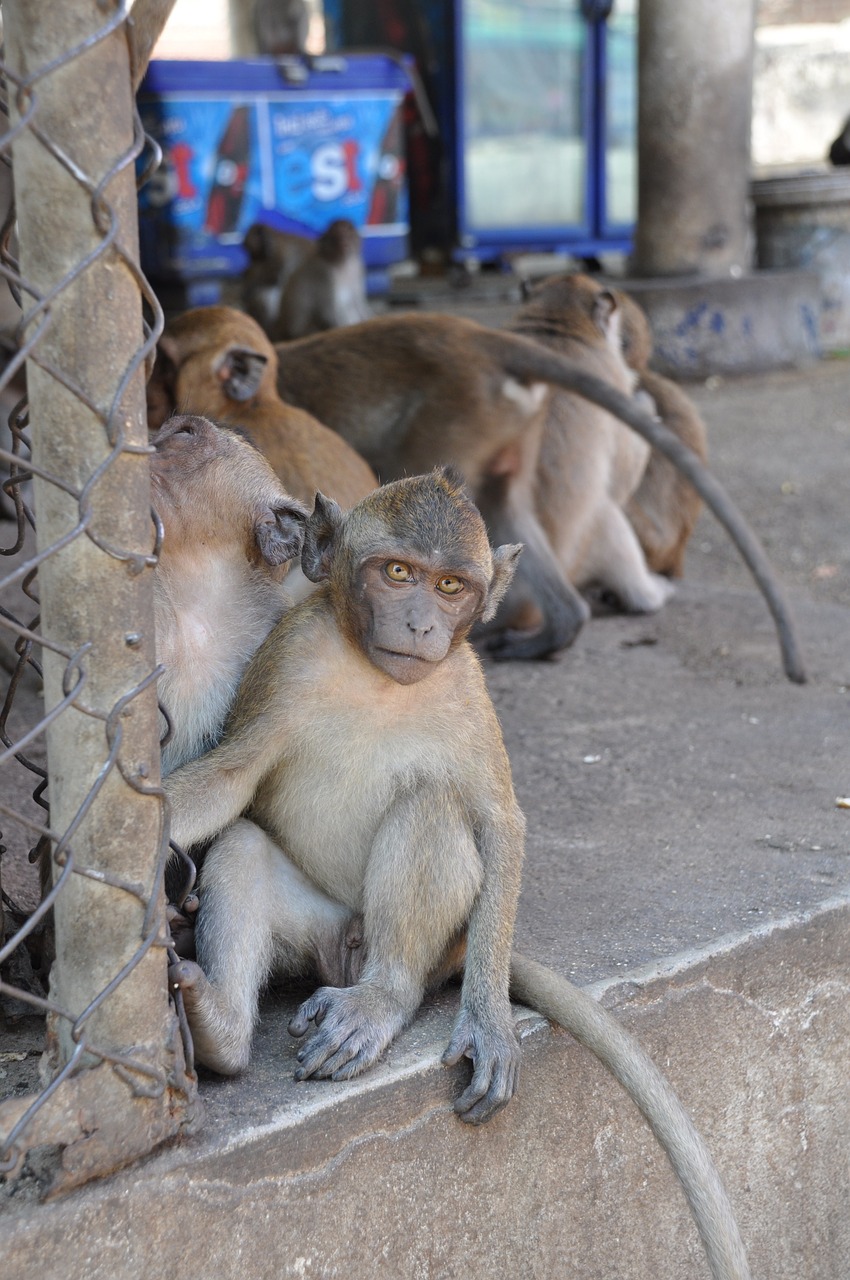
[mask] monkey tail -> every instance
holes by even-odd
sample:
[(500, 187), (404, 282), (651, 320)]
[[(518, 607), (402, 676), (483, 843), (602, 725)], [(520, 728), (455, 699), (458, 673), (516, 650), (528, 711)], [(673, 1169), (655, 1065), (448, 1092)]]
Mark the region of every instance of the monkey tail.
[(684, 1189), (706, 1253), (714, 1280), (750, 1280), (749, 1266), (729, 1199), (708, 1149), (668, 1081), (636, 1041), (603, 1007), (560, 975), (515, 951), (511, 957), (510, 995), (559, 1024), (599, 1058), (638, 1106), (670, 1161)]
[(580, 395), (622, 420), (661, 453), (685, 476), (729, 534), (762, 593), (776, 624), (785, 675), (794, 683), (806, 683), (806, 673), (791, 613), (763, 547), (741, 512), (700, 458), (659, 420), (604, 380), (586, 371), (579, 365), (518, 334), (504, 334), (494, 331), (486, 335), (485, 344), (503, 364), (507, 373), (519, 380), (547, 381)]

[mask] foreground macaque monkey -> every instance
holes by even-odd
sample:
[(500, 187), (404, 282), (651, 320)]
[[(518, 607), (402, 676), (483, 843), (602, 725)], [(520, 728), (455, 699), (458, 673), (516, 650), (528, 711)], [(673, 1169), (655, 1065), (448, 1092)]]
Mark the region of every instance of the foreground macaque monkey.
[(282, 583), (290, 561), (300, 553), (307, 510), (285, 492), (263, 456), (246, 440), (197, 416), (182, 415), (170, 418), (152, 441), (151, 475), (153, 503), (163, 527), (162, 544), (153, 583), (158, 660), (165, 666), (157, 690), (171, 722), (171, 735), (162, 752), (163, 775), (210, 749), (217, 741), (246, 664), (290, 603)]
[[(626, 507), (626, 513), (636, 532), (650, 569), (671, 577), (682, 577), (685, 549), (703, 505), (698, 493), (663, 455), (653, 450), (640, 484)], [(614, 291), (622, 317), (621, 329), (624, 355), (628, 363), (638, 373), (638, 389), (649, 396), (661, 421), (703, 461), (707, 459), (706, 427), (688, 395), (678, 385), (647, 367), (653, 351), (652, 333), (647, 317), (636, 301), (620, 291)]]
[(338, 435), (304, 411), (282, 402), (276, 390), (277, 355), (259, 325), (244, 313), (228, 307), (216, 306), (190, 310), (169, 323), (159, 342), (155, 367), (148, 389), (150, 427), (156, 427), (164, 415), (179, 407), (242, 427), (265, 456), (289, 493), (311, 505), (318, 489), (348, 508), (377, 486), (377, 479), (366, 462)]
[[(531, 611), (543, 621), (534, 636), (495, 636), (493, 656), (504, 659), (545, 657), (570, 645), (589, 615), (588, 606), (566, 575), (550, 536), (561, 535), (562, 494), (554, 494), (544, 530), (537, 490), (540, 454), (551, 384), (574, 393), (620, 419), (672, 461), (696, 489), (732, 537), (766, 599), (776, 622), (787, 675), (799, 683), (805, 675), (789, 611), (765, 554), (737, 508), (703, 463), (661, 422), (600, 373), (598, 365), (562, 355), (519, 333), (498, 332), (459, 317), (435, 314), (386, 316), (278, 346), (278, 388), (283, 399), (308, 410), (346, 438), (385, 480), (450, 462), (464, 476), (496, 542), (521, 542), (525, 548), (512, 588), (510, 612)], [(592, 488), (599, 493), (598, 458), (592, 435), (578, 461), (591, 472)], [(606, 546), (595, 547), (597, 577), (604, 580)], [(602, 476), (611, 475), (610, 459), (602, 458)], [(655, 579), (651, 588), (659, 594), (670, 590)], [(612, 345), (600, 334), (608, 359)], [(609, 488), (601, 486), (608, 506)], [(580, 537), (579, 550), (590, 550)]]
[(467, 635), (474, 622), (492, 612), (507, 586), (520, 548), (506, 545), (492, 552), (479, 514), (449, 475), (439, 472), (395, 482), (367, 497), (347, 515), (320, 495), (307, 526), (302, 565), (321, 590), (287, 614), (251, 662), (220, 746), (168, 778), (176, 840), (187, 844), (219, 834), (202, 869), (196, 964), (186, 960), (170, 967), (170, 979), (183, 993), (198, 1059), (222, 1073), (240, 1071), (248, 1061), (259, 992), (270, 976), (310, 970), (328, 939), (339, 938), (348, 912), (362, 912), (365, 959), (353, 985), (322, 986), (300, 1008), (289, 1028), (298, 1038), (315, 1028), (298, 1053), (297, 1077), (350, 1079), (371, 1065), (415, 1015), (426, 989), (463, 970), (460, 1010), (443, 1062), (472, 1058), (473, 1078), (454, 1106), (463, 1120), (480, 1124), (508, 1102), (518, 1085), (519, 1047), (509, 1001), (509, 984), (522, 999), (568, 1028), (606, 1062), (646, 1115), (683, 1181), (717, 1277), (746, 1277), (746, 1262), (725, 1194), (705, 1148), (664, 1078), (613, 1018), (570, 983), (511, 952), (525, 830), (497, 720)]
[(268, 331), (274, 341), (294, 339), (342, 326), (352, 325), (368, 318), (371, 314), (366, 295), (366, 278), (361, 239), (356, 227), (348, 219), (339, 219), (332, 222), (315, 243), (313, 252), (300, 263), (288, 278), (283, 288), (276, 319)]

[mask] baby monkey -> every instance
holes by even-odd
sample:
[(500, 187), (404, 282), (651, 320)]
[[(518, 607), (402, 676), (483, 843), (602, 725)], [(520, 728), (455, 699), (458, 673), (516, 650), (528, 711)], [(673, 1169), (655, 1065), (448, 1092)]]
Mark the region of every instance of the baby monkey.
[(464, 964), (458, 943), (468, 937), (461, 1010), (445, 1061), (474, 1058), (474, 1080), (455, 1106), (466, 1120), (482, 1121), (512, 1097), (520, 1057), (508, 995), (509, 964), (525, 832), (498, 723), (467, 635), (474, 622), (492, 615), (511, 577), (520, 547), (490, 548), (482, 519), (459, 485), (440, 471), (395, 482), (365, 498), (347, 515), (320, 494), (308, 523), (301, 567), (322, 589), (283, 618), (250, 664), (220, 746), (169, 778), (176, 841), (189, 845), (218, 834), (247, 810), (256, 827), (240, 821), (213, 845), (204, 864), (196, 942), (199, 966), (183, 961), (171, 973), (184, 993), (198, 1060), (224, 1073), (247, 1065), (260, 990), (269, 977), (314, 968), (316, 954), (336, 941), (350, 912), (362, 912), (366, 957), (359, 981), (347, 988), (321, 987), (296, 1015), (290, 1030), (300, 1037), (314, 1021), (317, 1029), (300, 1051), (298, 1075), (348, 1079), (373, 1064), (416, 1013), (426, 989)]

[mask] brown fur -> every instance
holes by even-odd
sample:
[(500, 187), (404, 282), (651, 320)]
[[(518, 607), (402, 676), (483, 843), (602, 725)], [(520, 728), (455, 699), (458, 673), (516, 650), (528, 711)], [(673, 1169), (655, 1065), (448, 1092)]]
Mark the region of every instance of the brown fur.
[[(612, 594), (626, 611), (645, 612), (660, 608), (671, 589), (650, 573), (623, 510), (640, 483), (649, 457), (649, 446), (617, 418), (571, 392), (558, 388), (549, 401), (535, 485), (538, 513), (566, 577), (579, 588), (598, 586)], [(622, 356), (619, 302), (609, 290), (588, 275), (572, 274), (554, 277), (535, 288), (512, 324), (512, 329), (577, 362), (624, 393), (631, 394), (636, 378)]]
[[(652, 450), (646, 471), (639, 487), (626, 507), (627, 514), (637, 534), (650, 568), (655, 572), (672, 577), (682, 577), (685, 548), (703, 506), (702, 500), (677, 469), (656, 450)], [(638, 387), (652, 399), (659, 418), (705, 462), (708, 455), (705, 424), (685, 392), (674, 383), (648, 368), (653, 351), (652, 333), (647, 317), (636, 301), (620, 291), (615, 291), (622, 315), (623, 352), (628, 363), (638, 374)]]
[[(164, 407), (194, 412), (245, 428), (291, 495), (310, 505), (319, 489), (348, 508), (377, 486), (377, 479), (362, 458), (334, 432), (306, 412), (282, 402), (276, 391), (277, 355), (257, 323), (236, 309), (218, 306), (191, 310), (170, 323), (160, 341), (156, 364), (149, 388), (149, 425), (156, 427)], [(246, 365), (240, 392), (248, 398), (234, 400), (231, 393), (232, 357), (237, 351)]]
[[(509, 763), (479, 665), (464, 638), (476, 616), (485, 616), (509, 581), (518, 547), (491, 553), (481, 519), (457, 484), (434, 473), (401, 481), (364, 499), (348, 516), (323, 500), (310, 518), (302, 565), (308, 576), (323, 583), (316, 595), (289, 612), (249, 667), (221, 747), (171, 776), (175, 839), (188, 844), (218, 834), (250, 804), (252, 816), (279, 844), (274, 854), (226, 831), (207, 855), (200, 892), (197, 965), (173, 967), (171, 979), (183, 988), (199, 1058), (220, 1071), (240, 1070), (247, 1063), (259, 989), (271, 970), (302, 964), (314, 929), (335, 929), (340, 912), (362, 910), (366, 958), (361, 980), (347, 990), (321, 989), (300, 1009), (292, 1029), (301, 1036), (315, 1018), (318, 1028), (299, 1054), (298, 1076), (346, 1078), (368, 1068), (416, 1013), (426, 988), (443, 970), (462, 930), (469, 930), (461, 1009), (446, 1061), (473, 1056), (477, 1078), (456, 1105), (464, 1118), (477, 1123), (508, 1102), (516, 1086), (519, 1052), (508, 1000), (508, 969), (523, 850), (523, 820), (513, 793)], [(463, 581), (458, 613), (451, 600), (431, 603), (455, 632), (447, 648), (431, 651), (431, 627), (418, 627), (418, 589), (447, 575)], [(359, 612), (373, 559), (385, 567), (399, 560), (415, 567), (415, 582), (373, 589), (372, 608)], [(388, 674), (370, 628), (376, 620), (394, 655), (421, 653), (422, 668), (414, 682)], [(313, 889), (309, 906), (302, 908), (303, 880)]]
[[(597, 524), (613, 506), (621, 509), (638, 483), (648, 450), (633, 432), (585, 400), (561, 391), (553, 398), (543, 380), (558, 382), (561, 363), (542, 348), (546, 343), (625, 393), (635, 380), (620, 355), (619, 339), (592, 317), (597, 298), (604, 291), (586, 277), (573, 277), (555, 304), (551, 290), (523, 311), (518, 326), (536, 340), (495, 332), (462, 318), (435, 314), (380, 317), (357, 326), (279, 346), (279, 389), (284, 399), (310, 409), (339, 432), (387, 479), (447, 462), (459, 468), (485, 518), (493, 541), (523, 542), (526, 549), (499, 625), (543, 620), (535, 637), (497, 636), (490, 642), (497, 657), (542, 657), (570, 643), (590, 612), (572, 584), (602, 580), (631, 608), (657, 607), (666, 593), (649, 575), (626, 520), (607, 541), (593, 542)], [(627, 563), (623, 571), (621, 544), (626, 542)]]

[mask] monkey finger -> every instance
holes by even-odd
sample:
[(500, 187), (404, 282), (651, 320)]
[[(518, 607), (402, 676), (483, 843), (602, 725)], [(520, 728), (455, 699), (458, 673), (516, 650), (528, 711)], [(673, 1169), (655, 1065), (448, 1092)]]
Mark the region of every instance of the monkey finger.
[(512, 1061), (501, 1065), (489, 1063), (477, 1068), (470, 1086), (455, 1102), (454, 1109), (463, 1122), (477, 1125), (485, 1122), (507, 1105), (516, 1091), (519, 1074), (519, 1062)]
[(330, 988), (320, 988), (313, 996), (303, 1003), (288, 1024), (288, 1033), (295, 1037), (303, 1036), (307, 1031), (311, 1022), (315, 1022), (316, 1027), (320, 1026), (326, 1015), (330, 1004)]
[(329, 1032), (317, 1033), (298, 1051), (297, 1058), (299, 1065), (295, 1071), (295, 1080), (301, 1080), (314, 1076), (318, 1078), (328, 1078), (332, 1073), (328, 1063), (333, 1062), (338, 1066), (349, 1060), (356, 1051), (356, 1042), (348, 1047), (355, 1035), (354, 1031), (346, 1032), (342, 1027)]
[(446, 1066), (456, 1066), (463, 1057), (474, 1058), (474, 1044), (471, 1036), (464, 1029), (459, 1029), (452, 1037), (449, 1044), (441, 1057), (442, 1064)]

